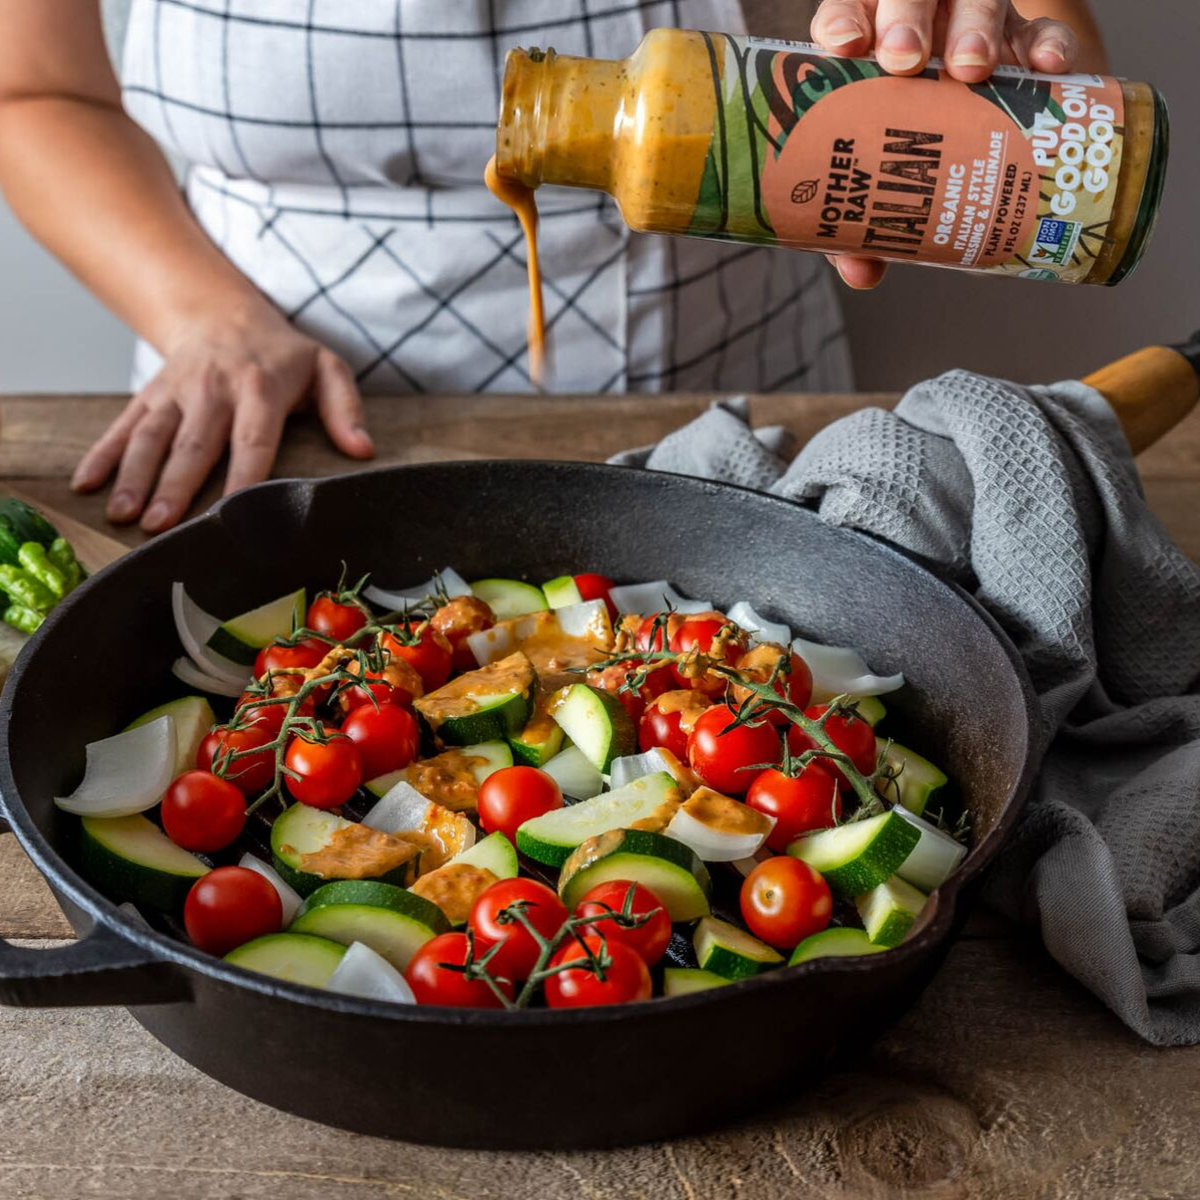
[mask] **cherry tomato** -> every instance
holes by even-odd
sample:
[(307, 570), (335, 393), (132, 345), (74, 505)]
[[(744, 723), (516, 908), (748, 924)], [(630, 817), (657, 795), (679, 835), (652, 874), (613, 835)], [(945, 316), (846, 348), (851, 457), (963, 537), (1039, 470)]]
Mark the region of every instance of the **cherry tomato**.
[(637, 630), (634, 641), (636, 649), (643, 652), (652, 651), (660, 651), (672, 649), (676, 634), (685, 619), (674, 612), (665, 619), (665, 631), (661, 626), (656, 633), (654, 627), (662, 615), (660, 612), (644, 616)]
[(673, 685), (673, 679), (668, 669), (662, 668), (651, 673), (637, 692), (623, 687), (632, 672), (632, 668), (618, 664), (599, 671), (594, 670), (587, 673), (586, 680), (592, 686), (606, 691), (617, 698), (629, 715), (635, 729), (642, 717), (648, 701), (654, 696), (660, 694), (665, 688)]
[(397, 634), (384, 633), (379, 642), (393, 657), (407, 661), (421, 677), (425, 692), (431, 692), (441, 687), (450, 677), (454, 655), (453, 649), (447, 637), (429, 622), (419, 622), (415, 625), (398, 625)]
[[(671, 649), (680, 654), (686, 654), (692, 651), (707, 654), (720, 631), (729, 627), (729, 621), (719, 615), (700, 615), (686, 617), (671, 641)], [(675, 664), (671, 669), (678, 686), (684, 688), (693, 688), (712, 696), (722, 695), (729, 683), (728, 679), (711, 671), (696, 677), (688, 677), (681, 672), (679, 666)], [(730, 636), (724, 647), (722, 661), (731, 667), (741, 655), (745, 644), (735, 636)]]
[(189, 938), (201, 950), (220, 956), (253, 939), (281, 931), (283, 922), (281, 899), (272, 884), (258, 872), (238, 866), (225, 866), (212, 870), (198, 880), (189, 891), (184, 908), (184, 923)]
[[(462, 972), (446, 969), (446, 965), (460, 966), (466, 963), (469, 942), (464, 932), (449, 932), (433, 938), (419, 947), (404, 974), (418, 1003), (454, 1007), (479, 1008), (503, 1008), (503, 1003), (484, 979), (468, 980)], [(511, 999), (515, 993), (511, 983), (500, 983), (500, 989)]]
[[(267, 723), (255, 722), (239, 729), (233, 729), (223, 726), (208, 734), (201, 742), (197, 755), (197, 768), (216, 772), (227, 754), (253, 751), (274, 741), (276, 734)], [(275, 751), (268, 748), (260, 753), (249, 753), (247, 757), (228, 762), (222, 776), (235, 785), (247, 796), (269, 787), (275, 778)]]
[[(341, 693), (340, 702), (344, 711), (348, 712), (363, 705), (387, 704), (410, 705), (415, 697), (422, 694), (424, 689), (421, 678), (411, 664), (403, 658), (389, 656), (388, 661), (381, 671), (367, 672), (364, 685), (347, 688)], [(357, 675), (356, 664), (351, 664), (350, 670)]]
[(831, 772), (818, 762), (811, 762), (796, 776), (789, 776), (778, 770), (768, 769), (757, 776), (746, 794), (746, 803), (760, 812), (776, 818), (776, 823), (767, 839), (768, 848), (781, 854), (802, 833), (831, 827), (840, 818), (842, 810), (839, 787)]
[(297, 672), (313, 668), (321, 662), (331, 648), (329, 644), (317, 638), (306, 638), (293, 645), (271, 644), (258, 652), (253, 669), (255, 677), (261, 679), (269, 671), (284, 671)]
[[(876, 766), (876, 745), (873, 727), (859, 716), (833, 716), (826, 724), (825, 731), (836, 747), (848, 756), (857, 770), (864, 775), (872, 775)], [(794, 756), (816, 747), (815, 741), (798, 726), (793, 725), (787, 734), (789, 749)], [(840, 786), (848, 789), (850, 785), (843, 772), (829, 759), (822, 763), (839, 782)], [(828, 704), (810, 706), (804, 714), (811, 719), (819, 719), (828, 710)]]
[(457, 671), (475, 670), (479, 665), (466, 640), (470, 634), (491, 628), (495, 623), (494, 613), (486, 602), (474, 596), (455, 597), (435, 612), (431, 619), (431, 625), (445, 636), (450, 643), (453, 651), (453, 669)]
[(246, 798), (236, 785), (207, 771), (198, 769), (185, 772), (172, 782), (162, 799), (161, 816), (164, 829), (173, 842), (185, 849), (195, 852), (213, 852), (230, 845), (242, 832), (246, 823)]
[(552, 966), (587, 958), (588, 952), (598, 957), (603, 956), (609, 960), (603, 971), (603, 979), (588, 966), (560, 971), (548, 977), (544, 986), (547, 1004), (552, 1008), (571, 1008), (624, 1003), (649, 999), (652, 987), (649, 970), (641, 955), (623, 943), (590, 936), (581, 943), (574, 938), (557, 951), (551, 961)]
[[(810, 703), (812, 688), (812, 676), (807, 664), (798, 654), (789, 653), (787, 670), (779, 673), (776, 679), (774, 690), (783, 699), (803, 710)], [(782, 647), (772, 644), (761, 644), (741, 655), (735, 663), (737, 671), (764, 684), (770, 677), (784, 652)], [(750, 694), (747, 689), (734, 684), (732, 691), (735, 701), (739, 703)], [(777, 711), (770, 716), (773, 722), (782, 725), (789, 723), (786, 715)]]
[(754, 935), (778, 949), (790, 949), (807, 937), (828, 927), (833, 905), (829, 886), (819, 872), (800, 860), (785, 855), (771, 858), (759, 864), (745, 879), (740, 894), (740, 909), (747, 926)]
[(684, 720), (694, 721), (703, 710), (710, 706), (711, 700), (701, 692), (676, 689), (657, 697), (648, 704), (638, 727), (640, 749), (645, 752), (657, 747), (665, 748), (681, 761), (687, 759), (687, 746), (690, 729), (683, 730)]
[[(288, 709), (288, 703), (279, 703), (265, 704), (260, 702), (267, 698), (264, 695), (247, 691), (242, 694), (235, 707), (235, 711), (245, 722), (262, 725), (271, 731), (273, 737), (280, 732)], [(246, 706), (256, 705), (252, 708)], [(309, 707), (306, 701), (305, 707)]]
[(609, 590), (615, 586), (614, 581), (602, 575), (593, 573), (581, 573), (573, 577), (582, 601), (588, 601), (596, 599), (604, 600), (611, 619), (616, 619), (618, 614), (615, 605), (609, 597)]
[(554, 891), (542, 883), (529, 879), (515, 878), (501, 881), (490, 886), (475, 900), (467, 924), (475, 934), (477, 950), (480, 955), (493, 946), (500, 946), (488, 961), (488, 969), (494, 975), (517, 981), (526, 980), (537, 964), (540, 952), (538, 944), (520, 922), (502, 923), (498, 918), (502, 910), (513, 903), (526, 902), (525, 916), (547, 941), (554, 937), (568, 917), (568, 911)]
[(639, 954), (648, 966), (655, 966), (665, 952), (672, 933), (670, 917), (659, 899), (650, 889), (627, 880), (613, 880), (596, 886), (587, 892), (575, 909), (575, 916), (598, 917), (607, 912), (624, 913), (629, 889), (634, 888), (631, 912), (635, 916), (653, 912), (649, 920), (637, 928), (623, 928), (614, 919), (605, 919), (579, 929), (582, 935), (604, 936), (610, 945), (620, 942)]
[(344, 643), (366, 625), (369, 619), (368, 614), (361, 604), (339, 602), (330, 592), (321, 592), (308, 608), (306, 619), (307, 627), (340, 643)]
[(688, 763), (705, 784), (717, 791), (729, 795), (741, 794), (747, 790), (758, 773), (753, 767), (779, 762), (782, 748), (779, 734), (775, 726), (768, 722), (762, 721), (731, 728), (736, 714), (724, 704), (715, 705), (698, 718), (688, 739)]
[(553, 778), (541, 770), (528, 766), (514, 766), (497, 771), (490, 775), (479, 788), (478, 803), (478, 816), (483, 829), (488, 832), (501, 831), (515, 844), (517, 827), (527, 820), (563, 806), (563, 798), (559, 786)]
[(355, 708), (345, 719), (341, 730), (358, 748), (363, 778), (369, 781), (406, 766), (417, 757), (420, 737), (417, 721), (408, 710), (395, 704), (383, 704), (378, 708), (368, 703)]
[(362, 781), (362, 760), (356, 743), (348, 737), (334, 736), (324, 743), (309, 740), (302, 734), (296, 736), (288, 746), (284, 764), (295, 777), (285, 776), (287, 788), (295, 799), (316, 808), (327, 809), (339, 806), (352, 797)]

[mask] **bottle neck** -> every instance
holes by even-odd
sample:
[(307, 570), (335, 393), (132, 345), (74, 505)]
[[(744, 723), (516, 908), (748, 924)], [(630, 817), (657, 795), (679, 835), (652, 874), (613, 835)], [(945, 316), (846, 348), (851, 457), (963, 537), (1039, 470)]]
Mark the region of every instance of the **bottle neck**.
[(626, 62), (562, 56), (550, 51), (515, 49), (507, 55), (497, 133), (496, 168), (499, 174), (535, 189), (543, 183), (611, 191), (618, 134), (624, 110), (627, 73)]

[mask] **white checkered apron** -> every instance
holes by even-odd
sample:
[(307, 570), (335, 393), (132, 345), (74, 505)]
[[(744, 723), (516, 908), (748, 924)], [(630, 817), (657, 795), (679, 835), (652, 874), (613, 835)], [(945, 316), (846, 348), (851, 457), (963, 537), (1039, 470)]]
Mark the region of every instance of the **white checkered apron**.
[[(623, 58), (651, 27), (670, 25), (737, 31), (743, 18), (734, 0), (133, 0), (123, 62), (124, 102), (133, 117), (186, 166), (186, 195), (196, 218), (229, 258), (304, 331), (345, 356), (367, 392), (529, 391), (525, 248), (515, 220), (481, 185), (482, 169), (492, 151), (503, 55), (513, 45), (552, 45), (562, 53)], [(830, 273), (820, 257), (695, 240), (630, 235), (610, 199), (583, 191), (545, 188), (539, 194), (552, 379), (559, 391), (748, 389), (842, 390), (850, 385), (847, 347)], [(143, 383), (160, 365), (155, 353), (139, 346), (134, 384)]]

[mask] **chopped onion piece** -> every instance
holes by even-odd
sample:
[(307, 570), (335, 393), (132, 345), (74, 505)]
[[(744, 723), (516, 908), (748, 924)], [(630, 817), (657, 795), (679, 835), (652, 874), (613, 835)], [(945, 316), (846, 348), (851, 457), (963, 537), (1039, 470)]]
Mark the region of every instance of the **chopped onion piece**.
[(175, 725), (168, 714), (147, 723), (87, 745), (84, 779), (70, 796), (55, 798), (55, 804), (65, 811), (80, 815), (112, 818), (141, 813), (157, 804), (172, 781), (176, 752)]
[(797, 637), (792, 641), (792, 649), (804, 659), (813, 676), (813, 702), (822, 702), (839, 695), (870, 696), (883, 695), (897, 690), (904, 686), (904, 676), (900, 674), (884, 677), (875, 676), (856, 650), (849, 648), (826, 646)]
[(213, 679), (244, 686), (251, 676), (251, 667), (241, 665), (207, 648), (207, 641), (222, 623), (203, 610), (191, 600), (181, 582), (172, 583), (172, 609), (177, 631), (187, 655), (203, 674)]
[(190, 658), (183, 656), (175, 661), (172, 668), (172, 673), (183, 682), (208, 694), (236, 698), (245, 690), (245, 682), (237, 683), (213, 677), (200, 670)]
[(630, 614), (647, 615), (663, 611), (667, 605), (682, 613), (687, 614), (710, 611), (712, 607), (709, 601), (690, 600), (678, 594), (668, 581), (660, 580), (646, 583), (619, 585), (610, 589), (609, 596), (620, 615)]
[(612, 625), (608, 615), (607, 605), (601, 598), (566, 606), (553, 611), (561, 632), (566, 636), (576, 638), (589, 638), (607, 645), (611, 645), (613, 637)]
[(776, 855), (764, 845), (752, 856), (732, 861), (731, 865), (743, 876), (747, 876), (758, 866), (763, 862)]
[(764, 823), (769, 822), (762, 831), (755, 833), (732, 833), (708, 825), (689, 812), (686, 805), (678, 810), (664, 831), (665, 835), (679, 841), (688, 846), (705, 862), (733, 862), (753, 856), (763, 845), (775, 824), (775, 818), (761, 813)]
[(414, 831), (422, 828), (430, 812), (436, 805), (410, 784), (402, 780), (394, 785), (363, 817), (362, 824), (385, 833), (397, 833)]
[(920, 840), (897, 870), (900, 877), (926, 893), (942, 885), (957, 868), (967, 854), (967, 848), (942, 830), (906, 809), (903, 805), (897, 804), (892, 810), (920, 831)]
[(397, 591), (388, 591), (372, 585), (364, 589), (364, 596), (378, 606), (395, 610), (419, 608), (440, 589), (450, 599), (473, 594), (472, 588), (452, 567), (446, 567), (437, 575), (420, 585)]
[(791, 631), (787, 625), (769, 622), (759, 616), (747, 601), (739, 601), (731, 607), (726, 614), (729, 620), (751, 635), (751, 641), (757, 643), (768, 642), (787, 647), (791, 641)]
[(285, 927), (291, 923), (302, 904), (302, 898), (273, 868), (250, 853), (245, 853), (237, 865), (259, 873), (272, 885), (278, 894), (281, 902), (283, 923)]
[(390, 963), (368, 946), (358, 941), (351, 943), (326, 984), (327, 990), (355, 997), (413, 1005), (416, 1001), (411, 988), (400, 972)]
[(570, 745), (551, 758), (543, 765), (542, 770), (556, 781), (565, 796), (577, 800), (591, 799), (603, 791), (603, 776), (577, 746)]
[(504, 624), (490, 629), (476, 632), (467, 636), (466, 641), (480, 666), (485, 666), (507, 656), (512, 652), (515, 640), (513, 628)]
[(659, 772), (666, 772), (674, 777), (674, 772), (669, 761), (662, 753), (660, 749), (656, 747), (642, 754), (620, 757), (613, 760), (610, 766), (611, 778), (611, 789), (617, 790), (642, 777)]

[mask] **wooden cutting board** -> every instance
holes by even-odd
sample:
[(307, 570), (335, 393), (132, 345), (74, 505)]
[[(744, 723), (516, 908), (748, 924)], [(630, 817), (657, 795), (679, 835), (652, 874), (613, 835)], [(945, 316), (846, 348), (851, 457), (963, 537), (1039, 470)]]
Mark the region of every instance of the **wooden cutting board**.
[[(0, 484), (0, 492), (34, 504), (73, 546), (78, 559), (90, 573), (94, 573), (127, 552), (130, 547), (36, 500), (10, 484)], [(10, 667), (28, 640), (25, 635), (0, 620), (0, 683), (2, 683)]]

